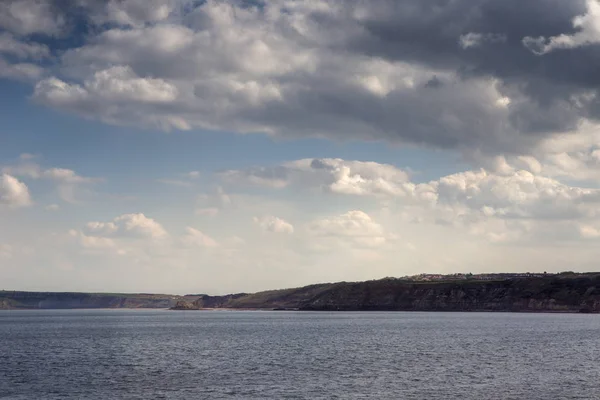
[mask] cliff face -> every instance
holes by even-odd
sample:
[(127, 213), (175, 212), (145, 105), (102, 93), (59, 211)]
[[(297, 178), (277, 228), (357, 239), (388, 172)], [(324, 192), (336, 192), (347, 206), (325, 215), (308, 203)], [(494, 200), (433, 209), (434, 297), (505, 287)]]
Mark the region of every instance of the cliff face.
[(0, 309), (69, 309), (92, 308), (168, 308), (174, 305), (181, 297), (169, 295), (137, 294), (109, 294), (75, 293), (31, 292), (13, 291), (0, 291)]
[(303, 288), (264, 292), (242, 296), (224, 303), (224, 307), (239, 308), (295, 308), (303, 310), (366, 310), (441, 311), (502, 311), (525, 312), (600, 312), (600, 274), (590, 274), (492, 281), (430, 282), (409, 282), (396, 279), (392, 279), (355, 283), (340, 283), (308, 286)]
[(428, 283), (409, 283), (394, 281), (385, 281), (340, 285), (302, 304), (301, 309), (324, 310), (389, 310), (446, 311), (581, 311), (600, 312), (600, 281), (586, 279), (577, 281), (569, 280), (537, 278), (496, 282)]
[(196, 295), (198, 296), (195, 300), (191, 300), (194, 295), (188, 295), (186, 300), (180, 300), (170, 309), (175, 310), (196, 310), (220, 308), (231, 308), (230, 304), (237, 299), (249, 296), (243, 292), (239, 294), (233, 294), (221, 296)]
[(600, 274), (565, 274), (555, 276), (523, 278), (498, 281), (474, 281), (414, 282), (396, 279), (391, 279), (354, 283), (338, 283), (313, 285), (300, 288), (269, 291), (250, 294), (237, 294), (222, 296), (194, 295), (180, 296), (143, 294), (131, 295), (113, 294), (58, 293), (14, 292), (0, 291), (0, 309), (24, 308), (50, 309), (57, 308), (169, 308), (191, 310), (216, 308), (252, 309), (346, 310), (449, 311), (501, 311), (524, 312), (600, 312)]

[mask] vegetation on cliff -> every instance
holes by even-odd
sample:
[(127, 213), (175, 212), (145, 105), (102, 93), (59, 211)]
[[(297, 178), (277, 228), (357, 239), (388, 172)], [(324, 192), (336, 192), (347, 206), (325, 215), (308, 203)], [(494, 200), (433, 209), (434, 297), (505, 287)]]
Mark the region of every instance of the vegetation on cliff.
[(557, 275), (493, 280), (463, 280), (424, 282), (392, 278), (363, 282), (344, 282), (312, 285), (299, 288), (267, 291), (250, 294), (243, 293), (223, 296), (195, 295), (180, 296), (141, 294), (134, 295), (114, 294), (12, 292), (0, 290), (0, 308), (169, 308), (183, 310), (194, 310), (218, 308), (245, 309), (351, 310), (365, 311), (372, 310), (425, 311), (496, 311), (529, 312), (600, 312), (600, 273), (576, 274), (572, 272)]
[(490, 281), (463, 280), (457, 281), (417, 282), (391, 278), (373, 281), (350, 283), (344, 282), (329, 284), (313, 285), (301, 288), (269, 291), (235, 297), (223, 296), (205, 296), (204, 303), (209, 304), (213, 301), (229, 308), (273, 309), (328, 310), (392, 310), (415, 311), (494, 311), (535, 312), (600, 312), (600, 274), (578, 274), (567, 273), (545, 277), (531, 277)]
[(177, 296), (160, 294), (130, 294), (108, 293), (88, 293), (66, 292), (38, 292), (16, 291), (0, 291), (0, 309), (67, 309), (90, 308), (168, 308), (174, 305), (178, 300), (183, 299), (181, 296)]

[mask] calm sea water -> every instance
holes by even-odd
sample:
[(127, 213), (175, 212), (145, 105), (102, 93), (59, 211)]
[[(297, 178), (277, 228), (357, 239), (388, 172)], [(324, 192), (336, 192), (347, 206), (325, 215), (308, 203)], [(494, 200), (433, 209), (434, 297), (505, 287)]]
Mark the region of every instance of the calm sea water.
[(212, 311), (196, 312), (122, 310), (0, 311), (0, 399), (436, 399), (600, 399), (600, 315), (584, 315), (473, 313), (375, 313), (243, 312)]

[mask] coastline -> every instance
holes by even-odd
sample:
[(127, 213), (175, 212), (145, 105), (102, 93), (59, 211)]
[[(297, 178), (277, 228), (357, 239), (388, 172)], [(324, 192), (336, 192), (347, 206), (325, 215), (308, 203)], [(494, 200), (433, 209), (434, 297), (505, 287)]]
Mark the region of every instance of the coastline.
[(275, 290), (253, 293), (241, 293), (218, 296), (199, 294), (182, 295), (98, 293), (0, 291), (0, 309), (165, 309), (191, 311), (239, 310), (244, 311), (364, 311), (483, 312), (549, 313), (600, 313), (600, 273), (565, 273), (555, 275), (522, 277), (500, 280), (460, 280), (420, 281), (392, 278), (361, 282), (344, 282), (316, 284), (297, 288)]

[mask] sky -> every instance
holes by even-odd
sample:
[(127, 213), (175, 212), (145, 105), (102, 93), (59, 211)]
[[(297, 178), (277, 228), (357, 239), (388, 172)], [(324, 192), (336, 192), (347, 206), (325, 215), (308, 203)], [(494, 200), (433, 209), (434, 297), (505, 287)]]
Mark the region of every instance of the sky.
[(317, 282), (354, 281), (427, 273), (595, 271), (600, 254), (600, 5), (597, 0), (390, 0), (368, 1), (269, 0), (5, 0), (0, 3), (0, 290), (196, 293), (221, 294), (300, 286)]

